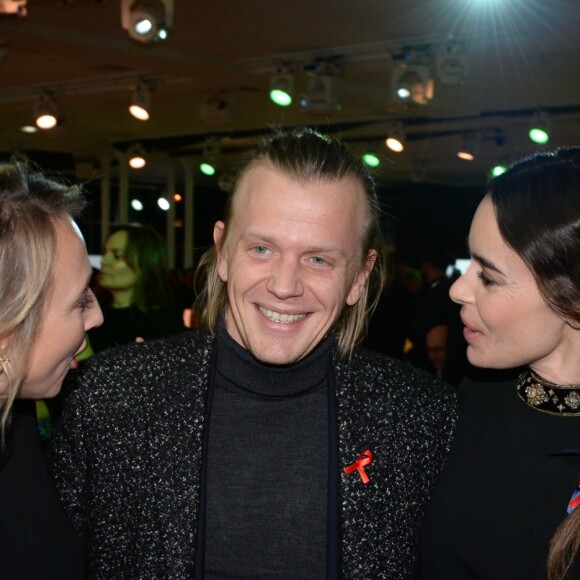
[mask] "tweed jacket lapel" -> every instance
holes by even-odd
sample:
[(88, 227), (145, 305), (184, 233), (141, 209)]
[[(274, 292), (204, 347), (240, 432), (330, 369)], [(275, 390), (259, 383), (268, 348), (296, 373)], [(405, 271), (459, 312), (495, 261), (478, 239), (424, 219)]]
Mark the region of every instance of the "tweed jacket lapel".
[[(358, 576), (364, 571), (364, 577), (373, 577), (366, 574), (372, 569), (371, 560), (381, 554), (381, 531), (379, 525), (383, 508), (381, 494), (388, 493), (384, 488), (384, 474), (388, 467), (390, 449), (385, 449), (385, 440), (390, 438), (388, 434), (390, 430), (387, 424), (380, 425), (381, 418), (373, 410), (373, 404), (376, 394), (365, 381), (365, 377), (345, 364), (339, 364), (334, 366), (337, 394), (337, 415), (339, 450), (340, 505), (342, 568), (342, 577), (347, 578)], [(363, 468), (370, 480), (366, 485), (357, 469), (347, 475), (343, 469), (354, 463), (364, 451), (371, 451), (373, 455), (372, 463)], [(375, 568), (381, 570), (382, 557)]]

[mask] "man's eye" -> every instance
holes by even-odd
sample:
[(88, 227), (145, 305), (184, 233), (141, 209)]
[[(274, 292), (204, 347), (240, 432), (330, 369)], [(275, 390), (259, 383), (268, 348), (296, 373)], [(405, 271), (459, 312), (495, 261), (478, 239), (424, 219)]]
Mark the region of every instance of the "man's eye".
[(254, 248), (254, 252), (258, 254), (266, 254), (268, 250), (265, 246), (257, 246), (255, 247)]
[(327, 263), (327, 261), (325, 259), (318, 256), (316, 256), (311, 258), (312, 262), (316, 265), (326, 265)]

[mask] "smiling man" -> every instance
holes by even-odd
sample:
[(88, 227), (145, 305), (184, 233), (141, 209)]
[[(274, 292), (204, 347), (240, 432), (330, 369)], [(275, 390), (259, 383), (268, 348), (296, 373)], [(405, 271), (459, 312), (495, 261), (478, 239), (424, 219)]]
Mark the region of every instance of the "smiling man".
[(72, 396), (54, 440), (54, 471), (75, 525), (87, 540), (92, 572), (97, 578), (130, 577), (277, 579), (298, 578), (412, 578), (417, 572), (417, 541), (425, 507), (447, 451), (455, 422), (455, 397), (451, 390), (436, 380), (397, 361), (356, 348), (379, 294), (384, 278), (378, 204), (371, 176), (345, 146), (308, 128), (277, 132), (254, 150), (240, 170), (225, 218), (214, 225), (214, 247), (202, 259), (207, 281), (199, 305), (205, 329), (171, 339), (127, 347), (95, 357), (79, 375), (80, 388)]

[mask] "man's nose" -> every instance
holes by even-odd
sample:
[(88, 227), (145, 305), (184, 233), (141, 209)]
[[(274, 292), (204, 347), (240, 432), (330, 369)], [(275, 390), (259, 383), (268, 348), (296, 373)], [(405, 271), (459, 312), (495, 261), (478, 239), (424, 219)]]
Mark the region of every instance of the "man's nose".
[(303, 291), (303, 283), (301, 278), (300, 265), (291, 259), (280, 258), (273, 264), (267, 287), (268, 291), (275, 295), (278, 298), (284, 300), (293, 297), (301, 295)]

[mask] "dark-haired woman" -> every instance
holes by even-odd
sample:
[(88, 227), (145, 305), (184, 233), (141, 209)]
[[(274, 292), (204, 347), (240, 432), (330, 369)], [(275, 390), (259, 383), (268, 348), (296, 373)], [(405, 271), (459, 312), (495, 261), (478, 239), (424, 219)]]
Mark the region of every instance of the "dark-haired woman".
[(580, 536), (580, 478), (580, 147), (539, 153), (515, 164), (508, 172), (490, 182), (488, 192), (475, 213), (469, 236), (472, 265), (450, 290), (451, 299), (460, 304), (469, 361), (480, 368), (503, 369), (521, 367), (513, 381), (486, 384), (468, 381), (462, 390), (462, 414), (453, 447), (432, 503), (423, 536), (423, 570), (426, 579), (559, 579), (580, 577), (580, 563), (576, 557)]
[(147, 340), (173, 335), (185, 331), (181, 312), (174, 303), (167, 262), (167, 247), (160, 235), (151, 227), (142, 225), (133, 224), (119, 226), (112, 231), (105, 243), (102, 259), (101, 273), (98, 278), (99, 285), (104, 291), (101, 301), (105, 321), (103, 325), (89, 333), (90, 344), (94, 352), (132, 342), (139, 338)]

